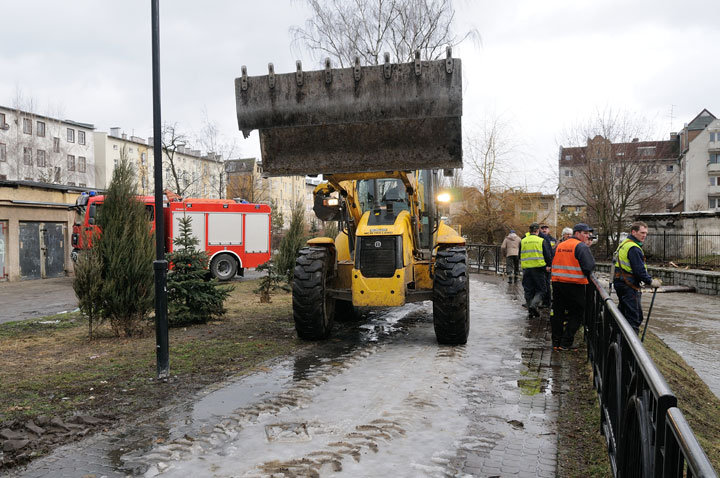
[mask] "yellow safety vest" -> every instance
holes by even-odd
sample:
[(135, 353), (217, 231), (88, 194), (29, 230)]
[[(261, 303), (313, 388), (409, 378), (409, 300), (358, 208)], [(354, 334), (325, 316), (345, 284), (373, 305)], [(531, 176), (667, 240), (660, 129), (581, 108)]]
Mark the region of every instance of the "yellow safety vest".
[(621, 243), (616, 252), (617, 258), (615, 265), (616, 269), (619, 268), (628, 273), (632, 274), (632, 268), (628, 256), (629, 250), (633, 247), (637, 247), (640, 249), (643, 259), (643, 265), (647, 271), (647, 267), (645, 263), (645, 258), (641, 248), (637, 243), (630, 239), (627, 239)]
[(543, 243), (544, 239), (535, 234), (530, 234), (521, 240), (521, 247), (520, 260), (522, 269), (531, 268), (544, 267), (546, 264), (543, 254)]

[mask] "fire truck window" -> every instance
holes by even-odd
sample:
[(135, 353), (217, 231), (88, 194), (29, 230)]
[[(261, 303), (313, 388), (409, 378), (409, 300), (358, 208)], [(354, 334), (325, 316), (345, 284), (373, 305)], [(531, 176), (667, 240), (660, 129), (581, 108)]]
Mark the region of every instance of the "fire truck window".
[(151, 221), (155, 220), (154, 219), (154, 206), (152, 205), (146, 205), (146, 212), (148, 216), (148, 220)]

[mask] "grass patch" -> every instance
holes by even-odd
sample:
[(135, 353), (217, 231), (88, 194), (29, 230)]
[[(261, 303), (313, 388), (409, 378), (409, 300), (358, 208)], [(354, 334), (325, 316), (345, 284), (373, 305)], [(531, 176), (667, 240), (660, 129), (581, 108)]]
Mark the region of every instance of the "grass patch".
[(0, 372), (0, 427), (42, 415), (65, 417), (75, 413), (91, 414), (124, 420), (166, 404), (168, 399), (190, 393), (206, 385), (249, 370), (262, 361), (290, 352), (304, 345), (295, 337), (290, 294), (284, 292), (274, 295), (271, 304), (261, 304), (253, 291), (257, 286), (257, 281), (236, 282), (235, 290), (226, 302), (228, 312), (225, 318), (208, 324), (170, 330), (170, 383), (156, 384), (156, 360), (154, 326), (149, 324), (142, 338), (115, 338), (108, 327), (102, 326), (94, 340), (87, 338), (87, 322), (77, 313), (0, 324), (0, 357), (3, 365)]
[(648, 352), (677, 398), (679, 408), (691, 427), (701, 446), (707, 455), (715, 470), (720, 470), (720, 401), (690, 366), (685, 362), (683, 358), (664, 343), (661, 339), (651, 332), (648, 332), (644, 344)]

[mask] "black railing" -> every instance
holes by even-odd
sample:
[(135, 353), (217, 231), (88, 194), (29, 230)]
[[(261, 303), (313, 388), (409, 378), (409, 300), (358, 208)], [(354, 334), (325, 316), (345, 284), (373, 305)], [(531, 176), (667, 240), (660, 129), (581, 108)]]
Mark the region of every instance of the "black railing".
[(504, 272), (505, 268), (505, 262), (500, 253), (500, 245), (474, 244), (467, 244), (468, 263), (470, 267), (470, 272), (491, 271), (498, 273)]
[(588, 289), (585, 323), (585, 334), (589, 359), (592, 364), (594, 384), (598, 394), (600, 405), (601, 430), (605, 437), (612, 469), (616, 477), (718, 477), (712, 466), (677, 406), (677, 399), (643, 346), (637, 335), (604, 289), (592, 276)]

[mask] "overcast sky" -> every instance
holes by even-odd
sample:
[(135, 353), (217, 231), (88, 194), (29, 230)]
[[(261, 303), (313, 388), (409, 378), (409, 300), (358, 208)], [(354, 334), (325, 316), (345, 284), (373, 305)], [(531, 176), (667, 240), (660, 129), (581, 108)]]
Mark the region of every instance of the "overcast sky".
[[(717, 20), (720, 10), (717, 0), (592, 0), (456, 0), (457, 32), (477, 28), (482, 42), (466, 42), (452, 52), (464, 62), (464, 135), (471, 135), (486, 118), (499, 116), (507, 125), (514, 147), (507, 175), (509, 183), (553, 193), (559, 144), (566, 144), (562, 132), (601, 109), (623, 110), (646, 119), (657, 139), (665, 139), (704, 108), (720, 116), (720, 31)], [(144, 137), (152, 136), (150, 1), (50, 0), (3, 1), (0, 13), (0, 104), (12, 107), (18, 94), (33, 101), (36, 112), (92, 124), (101, 132), (120, 126), (126, 133)], [(163, 122), (174, 123), (190, 136), (201, 129), (205, 115), (218, 126), (226, 141), (237, 143), (237, 156), (259, 156), (257, 134), (244, 141), (236, 123), (233, 82), (244, 63), (250, 75), (267, 74), (267, 62), (273, 62), (277, 73), (294, 71), (294, 61), (300, 58), (306, 71), (319, 66), (307, 52), (292, 47), (289, 27), (304, 24), (309, 12), (300, 1), (270, 0), (263, 2), (244, 0), (169, 0), (161, 1), (161, 65)]]

